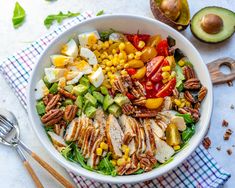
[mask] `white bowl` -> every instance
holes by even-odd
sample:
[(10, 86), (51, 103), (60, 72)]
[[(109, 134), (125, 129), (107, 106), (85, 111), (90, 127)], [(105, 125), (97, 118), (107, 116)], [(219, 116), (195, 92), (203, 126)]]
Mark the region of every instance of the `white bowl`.
[[(158, 21), (149, 18), (130, 15), (106, 15), (93, 18), (78, 24), (69, 29), (54, 39), (41, 55), (32, 72), (28, 88), (27, 107), (30, 120), (34, 130), (39, 139), (45, 148), (56, 161), (69, 170), (79, 175), (85, 176), (87, 178), (96, 180), (102, 182), (125, 184), (123, 183), (134, 183), (149, 180), (159, 176), (173, 169), (179, 165), (195, 150), (202, 140), (207, 131), (212, 111), (213, 98), (212, 91), (212, 85), (207, 68), (198, 52), (195, 48), (185, 37), (175, 30), (168, 26)], [(139, 175), (118, 176), (116, 177), (108, 176), (89, 171), (74, 163), (68, 161), (64, 158), (61, 155), (54, 147), (48, 138), (38, 115), (37, 114), (35, 106), (36, 102), (34, 94), (35, 83), (43, 77), (44, 68), (50, 66), (50, 55), (58, 53), (62, 45), (68, 41), (72, 37), (76, 38), (78, 33), (80, 33), (96, 29), (99, 31), (110, 29), (111, 28), (126, 33), (136, 33), (138, 30), (140, 33), (155, 34), (159, 34), (163, 37), (172, 36), (176, 41), (176, 46), (181, 49), (193, 64), (196, 72), (203, 85), (208, 88), (208, 93), (201, 107), (201, 117), (196, 126), (196, 134), (191, 138), (187, 147), (177, 154), (175, 156), (173, 161), (161, 167)]]

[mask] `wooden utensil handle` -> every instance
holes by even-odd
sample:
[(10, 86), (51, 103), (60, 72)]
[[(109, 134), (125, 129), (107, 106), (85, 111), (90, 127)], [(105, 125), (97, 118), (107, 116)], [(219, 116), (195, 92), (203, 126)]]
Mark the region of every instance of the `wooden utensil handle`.
[[(231, 58), (227, 57), (225, 58), (218, 59), (208, 64), (207, 65), (208, 69), (210, 73), (211, 79), (213, 84), (222, 84), (231, 81), (235, 79), (235, 60)], [(225, 65), (229, 67), (231, 71), (231, 73), (227, 74), (222, 73), (220, 70), (220, 67), (223, 65)]]
[(74, 186), (67, 180), (61, 175), (53, 168), (45, 161), (39, 157), (36, 153), (32, 152), (31, 151), (31, 156), (45, 169), (52, 175), (63, 185), (67, 188), (74, 188)]
[(37, 188), (44, 188), (36, 174), (32, 168), (28, 161), (24, 161), (23, 163), (25, 167), (28, 171), (32, 178)]

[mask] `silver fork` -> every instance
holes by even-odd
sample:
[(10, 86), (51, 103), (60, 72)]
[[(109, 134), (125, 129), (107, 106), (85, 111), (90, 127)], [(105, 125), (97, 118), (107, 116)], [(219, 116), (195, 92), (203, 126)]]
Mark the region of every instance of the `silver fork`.
[(29, 163), (26, 159), (23, 152), (22, 153), (22, 149), (28, 153), (30, 155), (45, 169), (61, 183), (64, 187), (69, 188), (74, 188), (74, 186), (67, 180), (61, 175), (52, 167), (35, 153), (30, 150), (20, 139), (20, 132), (17, 120), (14, 115), (14, 114), (4, 109), (0, 109), (0, 143), (15, 148), (15, 149), (19, 155), (24, 165), (28, 171), (34, 181), (37, 188), (43, 188), (43, 186), (36, 174)]

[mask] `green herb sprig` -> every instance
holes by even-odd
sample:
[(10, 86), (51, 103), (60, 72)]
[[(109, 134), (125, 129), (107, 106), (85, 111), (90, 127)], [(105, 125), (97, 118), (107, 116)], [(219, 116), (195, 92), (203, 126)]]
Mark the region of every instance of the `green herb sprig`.
[(23, 23), (25, 19), (26, 13), (25, 15), (25, 11), (22, 7), (17, 1), (15, 4), (15, 6), (13, 14), (12, 21), (14, 28), (16, 28), (20, 27)]

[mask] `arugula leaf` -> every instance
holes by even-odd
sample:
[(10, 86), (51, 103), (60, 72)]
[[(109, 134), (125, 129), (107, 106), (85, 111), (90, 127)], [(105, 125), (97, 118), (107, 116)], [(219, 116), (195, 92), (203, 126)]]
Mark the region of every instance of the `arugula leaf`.
[(49, 132), (54, 132), (54, 130), (52, 126), (44, 126), (45, 131), (47, 132), (51, 131)]
[(116, 31), (112, 29), (109, 30), (100, 32), (99, 35), (100, 33), (100, 40), (104, 42), (105, 41), (109, 40), (109, 36)]
[(64, 149), (61, 150), (62, 157), (63, 156), (68, 160), (71, 155), (71, 149), (72, 151), (71, 144), (67, 145)]
[(97, 16), (103, 15), (104, 14), (104, 10), (99, 11), (96, 15)]
[(144, 170), (140, 168), (140, 169), (133, 173), (133, 175), (141, 174), (145, 171)]
[(23, 23), (25, 19), (25, 11), (17, 1), (15, 4), (15, 6), (14, 11), (12, 19), (12, 21), (14, 28), (16, 28), (20, 27)]
[(185, 143), (186, 142), (194, 135), (195, 131), (195, 125), (190, 126), (192, 127), (187, 127), (185, 131), (182, 132), (181, 137), (182, 135), (182, 139)]
[(67, 15), (65, 12), (65, 14), (62, 12), (60, 12), (57, 14), (48, 15), (45, 19), (44, 21), (44, 25), (48, 28), (50, 28), (50, 27), (53, 23), (55, 21), (60, 24), (63, 20), (69, 18), (74, 17), (80, 15), (79, 11), (78, 13), (73, 13), (69, 11), (68, 11)]
[(111, 153), (108, 153), (106, 157), (105, 157), (99, 162), (98, 167), (99, 172), (103, 174), (108, 175), (116, 176), (117, 174), (115, 168), (110, 161), (109, 157), (110, 158)]
[(194, 123), (194, 120), (192, 118), (190, 114), (184, 114), (176, 113), (176, 117), (177, 116), (183, 117), (186, 123), (186, 124), (190, 124)]

